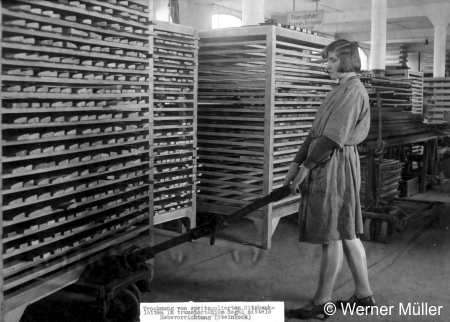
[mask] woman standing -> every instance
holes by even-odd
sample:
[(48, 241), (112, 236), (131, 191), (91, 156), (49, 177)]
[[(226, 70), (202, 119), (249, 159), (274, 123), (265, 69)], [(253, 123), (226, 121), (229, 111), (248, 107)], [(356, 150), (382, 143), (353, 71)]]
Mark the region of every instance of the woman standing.
[(324, 305), (330, 302), (336, 279), (341, 269), (344, 252), (356, 284), (354, 295), (347, 301), (337, 301), (337, 308), (347, 305), (366, 306), (376, 305), (369, 283), (365, 251), (358, 235), (364, 233), (359, 195), (360, 185), (360, 163), (356, 145), (362, 142), (368, 134), (370, 125), (370, 109), (367, 91), (356, 75), (361, 67), (357, 44), (341, 39), (331, 43), (323, 50), (322, 57), (327, 60), (327, 70), (332, 80), (339, 80), (339, 84), (330, 91), (317, 112), (315, 120), (309, 134), (292, 162), (283, 184), (290, 185), (293, 194), (301, 194), (299, 213), (299, 225), (300, 241), (322, 245), (322, 257), (318, 287), (312, 300), (302, 308), (289, 311), (292, 316), (301, 319), (307, 319), (323, 314), (325, 319), (329, 317)]

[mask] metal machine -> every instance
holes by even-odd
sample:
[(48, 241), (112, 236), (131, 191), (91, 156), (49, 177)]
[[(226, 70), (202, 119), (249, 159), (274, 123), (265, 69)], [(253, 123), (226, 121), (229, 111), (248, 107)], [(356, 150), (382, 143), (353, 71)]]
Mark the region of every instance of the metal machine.
[[(421, 118), (409, 113), (383, 112), (384, 99), (389, 102), (389, 98), (383, 98), (382, 95), (400, 95), (395, 92), (403, 87), (411, 88), (409, 84), (381, 77), (372, 79), (374, 89), (370, 91), (376, 104), (376, 113), (372, 122), (372, 127), (377, 130), (372, 137), (373, 141), (364, 143), (368, 150), (367, 162), (366, 193), (366, 209), (363, 209), (364, 229), (364, 240), (373, 241), (377, 240), (387, 244), (394, 230), (401, 231), (414, 224), (425, 221), (432, 226), (437, 225), (440, 213), (445, 207), (444, 203), (418, 200), (408, 200), (396, 198), (382, 198), (382, 163), (386, 149), (396, 147), (398, 151), (404, 153), (403, 145), (425, 142), (424, 158), (428, 160), (430, 142), (436, 139), (437, 135), (421, 121)], [(421, 177), (423, 191), (428, 179), (427, 172), (427, 165), (424, 165)], [(407, 136), (398, 136), (397, 128), (404, 126), (411, 134)], [(386, 86), (401, 86), (390, 88)], [(393, 125), (389, 122), (398, 122)]]
[(65, 301), (78, 301), (89, 305), (92, 314), (96, 314), (99, 318), (108, 321), (132, 321), (138, 318), (140, 306), (140, 292), (150, 292), (150, 283), (153, 267), (146, 262), (157, 254), (174, 247), (210, 235), (210, 245), (214, 245), (217, 232), (228, 227), (227, 221), (235, 220), (243, 217), (270, 203), (278, 201), (290, 195), (291, 191), (287, 185), (273, 191), (268, 195), (257, 199), (250, 204), (236, 211), (225, 217), (221, 215), (215, 216), (205, 223), (175, 238), (153, 246), (149, 245), (141, 248), (132, 246), (122, 252), (112, 249), (110, 255), (87, 267), (77, 282), (56, 293), (53, 298), (57, 297)]

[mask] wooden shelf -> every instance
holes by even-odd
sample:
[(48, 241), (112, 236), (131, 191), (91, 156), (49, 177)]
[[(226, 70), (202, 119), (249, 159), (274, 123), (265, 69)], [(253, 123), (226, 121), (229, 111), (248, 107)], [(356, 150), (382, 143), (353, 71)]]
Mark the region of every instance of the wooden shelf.
[[(50, 84), (54, 83), (61, 84), (69, 84), (73, 85), (76, 84), (96, 85), (148, 85), (148, 82), (117, 81), (101, 80), (78, 79), (70, 78), (48, 77), (36, 77), (18, 76), (2, 75), (3, 81), (7, 82), (12, 81), (10, 82), (32, 83), (32, 84), (41, 83), (45, 83)], [(51, 87), (51, 85), (48, 86)]]
[(141, 111), (141, 110), (149, 107), (148, 104), (129, 104), (131, 105), (116, 106), (112, 106), (86, 107), (72, 107), (68, 108), (60, 107), (38, 108), (5, 108), (1, 109), (2, 115), (17, 114), (37, 114), (47, 113), (74, 112), (94, 112), (103, 111), (101, 112), (110, 111)]
[[(73, 15), (82, 15), (89, 16), (93, 18), (102, 18), (115, 23), (121, 23), (126, 25), (135, 26), (143, 29), (148, 31), (148, 25), (143, 23), (135, 22), (131, 20), (127, 20), (114, 16), (107, 14), (100, 13), (96, 11), (87, 10), (68, 5), (56, 3), (48, 1), (42, 1), (42, 0), (37, 3), (33, 0), (19, 0), (33, 5), (37, 5), (42, 7), (49, 8), (55, 10), (59, 10), (62, 12), (67, 12)], [(117, 9), (122, 11), (122, 7), (116, 7)], [(101, 2), (101, 6), (104, 6), (104, 2)], [(92, 0), (96, 2), (98, 1)], [(88, 2), (91, 3), (91, 1)]]
[(144, 93), (127, 93), (105, 94), (79, 94), (73, 93), (69, 94), (47, 93), (41, 93), (11, 92), (3, 92), (3, 99), (28, 99), (32, 98), (37, 99), (67, 99), (71, 100), (78, 99), (84, 100), (85, 99), (107, 99), (116, 100), (117, 98), (138, 97), (148, 97), (148, 94)]
[(15, 146), (26, 145), (31, 143), (36, 144), (34, 143), (54, 142), (63, 141), (81, 138), (97, 138), (107, 136), (117, 135), (118, 133), (123, 134), (131, 134), (140, 131), (149, 131), (145, 128), (141, 128), (137, 130), (126, 130), (118, 132), (112, 132), (96, 134), (76, 135), (71, 135), (56, 137), (49, 138), (37, 139), (18, 141), (11, 141), (7, 142), (3, 141), (3, 146)]
[(41, 22), (45, 24), (61, 26), (79, 29), (80, 30), (92, 31), (92, 32), (105, 34), (117, 37), (119, 36), (147, 41), (149, 41), (147, 37), (132, 33), (124, 32), (117, 30), (102, 28), (97, 27), (86, 24), (79, 23), (65, 20), (61, 19), (53, 19), (47, 16), (39, 15), (28, 13), (21, 11), (15, 11), (3, 8), (2, 14), (6, 16), (4, 19), (8, 19), (8, 17), (15, 17), (21, 19), (25, 19), (28, 21), (34, 21)]
[(424, 92), (428, 98), (428, 103), (430, 107), (429, 111), (428, 111), (429, 123), (434, 124), (441, 124), (448, 123), (450, 119), (447, 115), (450, 110), (450, 106), (448, 102), (450, 99), (450, 77), (425, 77), (424, 80)]
[[(89, 241), (78, 243), (76, 247), (73, 246), (68, 249), (77, 247), (78, 248), (82, 248), (78, 246), (80, 246), (93, 243), (98, 240), (102, 238), (109, 237), (119, 232), (123, 232), (126, 228), (134, 226), (134, 224), (142, 222), (147, 219), (148, 221), (148, 216), (141, 219), (136, 220), (130, 224), (124, 225), (116, 229), (111, 229), (106, 232), (102, 233), (102, 236), (100, 236), (89, 239)], [(5, 268), (5, 275), (11, 270), (15, 270), (17, 272), (19, 272), (43, 262), (43, 260), (37, 260), (30, 263), (20, 264)], [(48, 261), (56, 257), (60, 257), (59, 253), (56, 255), (50, 256), (47, 258), (45, 258), (45, 261)], [(32, 279), (31, 275), (26, 277), (23, 277), (21, 281), (22, 283)], [(64, 240), (63, 236), (57, 240)], [(94, 228), (96, 227), (91, 227)]]
[[(153, 166), (153, 192), (155, 197), (151, 206), (152, 211), (155, 215), (155, 224), (161, 224), (168, 221), (187, 218), (188, 222), (182, 221), (186, 228), (193, 228), (196, 224), (197, 149), (197, 92), (198, 38), (196, 29), (190, 27), (158, 21), (154, 21), (151, 29), (153, 36), (150, 41), (153, 52), (150, 69), (153, 73), (153, 86), (150, 107), (151, 121), (153, 125), (153, 134), (152, 139), (153, 153), (151, 161)], [(166, 193), (170, 193), (174, 197), (161, 197)], [(183, 177), (179, 177), (182, 172)]]
[[(46, 212), (42, 212), (36, 215), (33, 214), (30, 218), (27, 217), (10, 221), (5, 221), (5, 227), (17, 225), (22, 224), (26, 222), (39, 219), (43, 217), (55, 217), (58, 215), (63, 215), (67, 217), (68, 215), (72, 216), (78, 220), (80, 216), (76, 216), (74, 212), (77, 211), (78, 206), (81, 209), (94, 205), (97, 205), (103, 201), (110, 199), (117, 200), (122, 195), (126, 195), (138, 191), (142, 190), (143, 186), (138, 186), (133, 188), (126, 191), (122, 191), (117, 194), (109, 194), (98, 198), (82, 202), (77, 202), (73, 204), (77, 206), (77, 208), (66, 209), (61, 207), (56, 207), (56, 208)], [(108, 211), (109, 207), (101, 210), (103, 211)], [(127, 200), (123, 205), (130, 203)]]
[[(84, 250), (75, 252), (52, 264), (48, 263), (45, 268), (38, 266), (32, 271), (27, 272), (25, 279), (32, 276), (36, 278), (42, 270), (50, 273), (61, 267), (63, 262), (66, 266), (62, 269), (49, 276), (31, 281), (27, 286), (11, 292), (5, 296), (5, 306), (12, 310), (20, 308), (24, 302), (29, 303), (33, 302), (37, 298), (41, 298), (53, 291), (55, 277), (63, 285), (68, 285), (78, 278), (78, 277), (89, 264), (101, 259), (108, 254), (108, 248), (115, 245), (119, 251), (123, 251), (128, 247), (128, 243), (132, 243), (141, 247), (146, 245), (151, 241), (149, 237), (144, 235), (147, 229), (145, 225), (135, 228), (131, 231), (121, 232), (106, 239), (92, 245), (88, 245)], [(17, 284), (21, 284), (19, 275), (14, 281), (19, 280)]]
[[(24, 188), (15, 189), (3, 190), (2, 195), (6, 195), (18, 193), (29, 192), (34, 190), (50, 188), (59, 185), (64, 185), (66, 186), (72, 183), (77, 183), (77, 181), (91, 178), (95, 179), (97, 177), (102, 178), (106, 175), (103, 171), (102, 173), (91, 173), (88, 175), (84, 175), (78, 176), (72, 179), (46, 184), (29, 186)], [(143, 163), (127, 166), (123, 166), (114, 170), (107, 171), (110, 176), (116, 173), (121, 172), (132, 169), (138, 167), (148, 166), (149, 162), (143, 162)], [(109, 180), (108, 183), (114, 183), (114, 181), (110, 179), (101, 179), (104, 180)], [(135, 178), (134, 176), (129, 178)], [(94, 187), (98, 187), (97, 185)]]
[[(73, 228), (72, 227), (67, 229), (71, 231), (71, 233), (65, 233), (61, 237), (57, 238), (52, 238), (47, 241), (41, 242), (36, 246), (31, 246), (23, 248), (8, 254), (3, 254), (3, 258), (5, 259), (25, 253), (34, 250), (41, 248), (45, 246), (56, 242), (60, 242), (65, 239), (76, 236), (80, 231), (76, 231), (77, 227)], [(82, 226), (89, 226), (85, 228), (91, 230), (101, 227), (105, 224), (115, 221), (117, 221), (113, 219), (109, 219), (111, 220), (106, 220), (100, 224), (91, 225), (87, 224)], [(45, 229), (39, 229), (39, 233), (41, 234), (45, 232)], [(13, 265), (17, 272), (20, 268)], [(20, 265), (23, 269), (29, 265)], [(9, 267), (4, 267), (5, 271), (11, 268)], [(4, 243), (8, 243), (5, 240)]]
[(108, 124), (113, 123), (115, 124), (119, 122), (123, 123), (141, 121), (146, 118), (121, 118), (119, 119), (97, 120), (87, 121), (65, 122), (40, 123), (36, 123), (14, 124), (4, 124), (2, 127), (3, 130), (14, 129), (29, 129), (46, 127), (50, 128), (57, 127), (65, 127), (70, 126), (75, 124), (78, 125), (87, 125)]
[[(387, 80), (381, 77), (371, 76), (362, 78), (369, 92), (371, 108), (371, 124), (370, 131), (367, 138), (360, 146), (365, 155), (364, 156), (367, 160), (367, 166), (364, 167), (362, 175), (365, 185), (362, 199), (365, 199), (365, 206), (367, 207), (372, 204), (375, 197), (374, 183), (375, 155), (374, 151), (379, 149), (379, 145), (378, 140), (382, 140), (384, 148), (384, 153), (377, 154), (378, 162), (382, 162), (383, 158), (390, 159), (395, 155), (402, 163), (407, 155), (417, 151), (415, 144), (435, 139), (436, 135), (432, 129), (428, 125), (424, 123), (423, 117), (413, 110), (414, 103), (410, 95), (405, 95), (405, 89), (409, 84), (411, 92), (417, 91), (418, 88), (411, 85), (419, 79), (421, 75), (414, 75), (410, 78), (408, 77), (408, 71), (396, 70), (387, 71), (387, 75), (392, 72), (392, 79), (395, 81), (388, 85)], [(373, 89), (373, 83), (384, 84), (378, 94)], [(397, 185), (400, 177), (393, 181), (392, 185)], [(377, 105), (377, 98), (380, 98), (381, 106)], [(395, 190), (388, 192), (392, 195), (396, 194)], [(403, 95), (396, 95), (399, 91)], [(378, 129), (381, 125), (381, 131)]]
[[(98, 209), (100, 210), (88, 211), (81, 215), (79, 215), (73, 218), (62, 221), (58, 221), (51, 225), (46, 227), (45, 230), (53, 230), (56, 228), (61, 227), (72, 222), (74, 222), (80, 219), (84, 219), (92, 217), (100, 213), (105, 212), (106, 209)], [(23, 238), (29, 238), (29, 237), (40, 233), (43, 230), (36, 230), (29, 233), (26, 233), (9, 238), (4, 239), (4, 242), (8, 242)], [(113, 209), (122, 207), (128, 204), (128, 201), (117, 203), (110, 207), (109, 209)], [(139, 205), (139, 209), (132, 211), (136, 212), (145, 208), (148, 208), (148, 204), (142, 203), (143, 207), (142, 209)], [(143, 200), (148, 200), (148, 196), (149, 195), (137, 198), (136, 201)], [(105, 223), (115, 220), (113, 219), (104, 219), (103, 223)], [(65, 218), (66, 217), (61, 217), (58, 219)], [(133, 213), (131, 213), (124, 215), (129, 215)]]
[[(255, 27), (231, 28), (200, 32), (199, 121), (198, 137), (200, 162), (204, 165), (199, 171), (202, 175), (199, 194), (197, 198), (199, 210), (223, 214), (227, 214), (270, 192), (281, 184), (287, 170), (313, 122), (317, 109), (334, 82), (329, 79), (324, 70), (324, 62), (321, 57), (321, 51), (331, 40), (316, 36), (272, 26), (259, 26)], [(299, 197), (294, 197), (288, 201), (266, 207), (250, 216), (262, 227), (262, 248), (271, 248), (271, 237), (280, 217), (297, 212)]]
[(66, 41), (72, 43), (78, 43), (92, 45), (117, 48), (128, 49), (136, 51), (148, 52), (148, 48), (142, 47), (133, 46), (125, 44), (117, 43), (113, 43), (98, 39), (92, 40), (90, 38), (74, 37), (61, 34), (57, 33), (46, 32), (46, 31), (35, 30), (17, 27), (3, 26), (3, 31), (6, 32), (30, 36)]
[(408, 55), (407, 50), (407, 46), (403, 44), (387, 44), (386, 47), (386, 63), (385, 61), (386, 67), (386, 71), (388, 72), (392, 70), (394, 71), (397, 69), (406, 69), (408, 68), (407, 63), (407, 57)]
[(422, 72), (418, 72), (412, 71), (408, 69), (388, 69), (384, 72), (386, 76), (394, 80), (410, 82), (412, 87), (413, 100), (412, 101), (411, 112), (415, 114), (423, 114), (423, 82), (424, 80)]
[[(2, 42), (2, 47), (6, 49), (24, 50), (27, 51), (50, 53), (58, 55), (72, 55), (78, 57), (78, 56), (87, 58), (100, 59), (107, 59), (117, 61), (122, 61), (131, 63), (140, 63), (145, 65), (147, 61), (141, 58), (137, 58), (126, 56), (115, 55), (107, 53), (97, 52), (82, 50), (77, 50), (66, 48), (47, 46), (31, 45), (8, 42)], [(33, 63), (38, 64), (43, 63), (36, 61), (32, 61)], [(110, 68), (109, 70), (113, 72), (117, 69)], [(22, 61), (26, 63), (26, 60), (18, 60), (18, 62), (22, 62)]]
[[(2, 242), (0, 248), (1, 260), (0, 298), (3, 304), (0, 314), (1, 321), (14, 310), (22, 313), (27, 305), (76, 281), (87, 265), (105, 255), (111, 246), (130, 248), (132, 239), (152, 242), (153, 217), (151, 184), (153, 163), (151, 142), (153, 124), (152, 99), (153, 66), (150, 61), (153, 49), (149, 39), (148, 13), (144, 1), (131, 1), (128, 7), (97, 0), (81, 1), (79, 7), (58, 1), (38, 1), (18, 0), (2, 3), (1, 81), (2, 117), (1, 145), (2, 205), (0, 214)], [(40, 14), (40, 10), (47, 10), (46, 14)]]
[[(3, 210), (6, 211), (39, 203), (45, 201), (56, 199), (62, 196), (67, 197), (78, 194), (80, 191), (72, 189), (73, 192), (65, 193), (61, 195), (57, 195), (56, 197), (52, 197), (37, 199), (36, 201), (30, 202), (20, 203), (12, 205), (3, 205)], [(25, 173), (22, 175), (27, 175), (32, 174), (41, 173), (59, 170), (87, 165), (91, 165), (113, 159), (128, 158), (130, 155), (133, 156), (137, 154), (130, 154), (128, 155), (124, 155), (120, 157), (112, 158), (105, 158), (105, 160), (96, 160), (92, 162), (80, 162), (72, 166), (62, 167), (57, 167), (46, 169), (47, 171), (29, 173)], [(102, 179), (107, 182), (102, 185), (96, 185), (91, 189), (87, 188), (82, 191), (90, 191), (96, 189), (100, 187), (105, 187), (109, 185), (113, 185), (130, 179), (127, 175), (127, 178), (118, 180), (110, 180)], [(147, 164), (145, 162), (137, 164), (137, 166), (144, 166)], [(85, 176), (79, 179), (87, 178), (93, 178), (93, 176)], [(36, 189), (43, 189), (44, 187), (40, 186), (36, 186)], [(129, 168), (123, 168), (119, 170), (125, 170)], [(67, 180), (64, 184), (70, 183)], [(108, 171), (108, 173), (113, 173), (115, 172)], [(47, 185), (47, 187), (51, 187), (51, 185)], [(16, 175), (11, 177), (16, 178)], [(102, 172), (96, 172), (100, 174)], [(134, 178), (134, 176), (130, 178)]]
[[(10, 66), (30, 67), (35, 68), (48, 68), (52, 70), (56, 70), (61, 69), (65, 71), (69, 70), (76, 70), (78, 73), (84, 71), (91, 73), (108, 74), (115, 73), (121, 74), (123, 73), (137, 75), (140, 77), (143, 76), (148, 76), (148, 71), (144, 70), (129, 69), (113, 68), (115, 69), (99, 67), (58, 63), (47, 63), (40, 61), (39, 62), (33, 61), (17, 60), (7, 59), (3, 59), (3, 64)], [(64, 80), (64, 78), (58, 77), (58, 80)]]
[[(111, 8), (124, 12), (130, 13), (134, 15), (138, 15), (145, 18), (148, 18), (148, 13), (140, 12), (142, 11), (128, 9), (128, 8), (124, 6), (120, 6), (108, 3), (104, 1), (91, 0), (85, 1), (87, 0), (83, 0), (88, 4), (93, 4), (103, 6), (101, 7)], [(147, 6), (146, 2), (144, 1), (132, 1), (132, 0), (128, 2), (133, 2), (143, 6)]]

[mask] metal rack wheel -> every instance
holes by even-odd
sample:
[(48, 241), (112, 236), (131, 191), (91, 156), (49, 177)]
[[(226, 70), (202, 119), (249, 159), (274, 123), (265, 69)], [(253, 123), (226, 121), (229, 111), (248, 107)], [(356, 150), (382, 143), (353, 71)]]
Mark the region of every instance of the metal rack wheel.
[(136, 297), (139, 303), (141, 302), (141, 293), (139, 289), (136, 285), (137, 284), (132, 284), (126, 288), (131, 291)]
[(108, 313), (107, 317), (113, 318), (117, 321), (128, 322), (136, 321), (139, 317), (140, 309), (140, 304), (133, 292), (128, 289), (124, 289), (116, 295), (111, 302), (111, 307)]
[(375, 231), (375, 226), (373, 221), (372, 218), (366, 218), (364, 222), (364, 232), (363, 236), (366, 241), (371, 241), (374, 239)]
[(393, 225), (387, 220), (382, 220), (381, 224), (380, 237), (382, 243), (388, 244), (393, 232)]

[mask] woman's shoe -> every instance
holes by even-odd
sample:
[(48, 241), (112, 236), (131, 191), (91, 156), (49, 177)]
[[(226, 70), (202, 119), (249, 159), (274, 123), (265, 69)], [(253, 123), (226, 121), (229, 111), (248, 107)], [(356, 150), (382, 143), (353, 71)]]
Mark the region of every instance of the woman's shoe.
[(316, 305), (312, 299), (310, 303), (314, 306), (309, 310), (303, 309), (303, 308), (292, 310), (289, 311), (290, 315), (295, 318), (301, 319), (302, 320), (306, 320), (317, 317), (319, 315), (323, 314), (323, 320), (327, 320), (330, 316), (325, 310), (325, 306), (327, 303), (319, 305)]
[(354, 294), (350, 299), (346, 301), (344, 300), (339, 300), (336, 302), (336, 306), (338, 309), (342, 309), (343, 307), (347, 307), (347, 305), (351, 306), (355, 305), (355, 308), (360, 307), (367, 307), (376, 306), (376, 302), (373, 296), (373, 295), (363, 298), (359, 299)]

